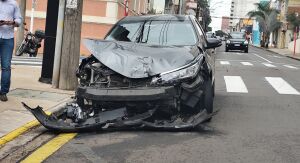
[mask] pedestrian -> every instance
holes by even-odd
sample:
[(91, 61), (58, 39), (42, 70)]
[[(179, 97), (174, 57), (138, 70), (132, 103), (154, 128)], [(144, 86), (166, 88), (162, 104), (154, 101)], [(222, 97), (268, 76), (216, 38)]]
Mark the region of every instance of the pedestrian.
[(0, 0), (0, 49), (1, 71), (1, 81), (0, 100), (4, 102), (8, 100), (6, 94), (9, 92), (11, 80), (11, 63), (14, 46), (14, 27), (18, 27), (21, 23), (22, 22), (22, 18), (20, 12), (20, 10), (16, 1), (14, 0)]

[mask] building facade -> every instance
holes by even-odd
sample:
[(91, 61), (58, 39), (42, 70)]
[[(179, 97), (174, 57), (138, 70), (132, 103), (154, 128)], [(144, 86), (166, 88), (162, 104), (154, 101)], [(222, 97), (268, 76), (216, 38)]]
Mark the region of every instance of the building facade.
[[(285, 48), (287, 47), (290, 51), (294, 51), (294, 47), (296, 52), (296, 53), (300, 53), (300, 44), (299, 33), (300, 32), (296, 33), (296, 38), (294, 38), (294, 32), (295, 32), (293, 27), (288, 21), (287, 24), (287, 28), (286, 26), (287, 32), (285, 32)], [(283, 9), (287, 10), (285, 12), (286, 15), (292, 14), (295, 14), (298, 18), (299, 20), (300, 16), (300, 0), (287, 0), (285, 3), (285, 8)], [(294, 40), (296, 40), (296, 48), (294, 45)]]
[[(89, 38), (102, 39), (105, 35), (117, 21), (124, 17), (125, 9), (124, 4), (124, 0), (84, 0), (83, 7), (82, 23), (82, 27), (81, 38)], [(47, 0), (36, 0), (35, 6), (35, 10), (33, 15), (34, 19), (33, 31), (39, 29), (44, 30), (45, 28), (46, 13), (47, 7)], [(129, 15), (137, 15), (148, 12), (148, 0), (128, 0)], [(27, 0), (26, 11), (26, 17), (25, 21), (27, 25), (29, 25), (31, 16), (32, 0)], [(88, 55), (89, 53), (85, 47), (81, 44), (81, 54)], [(39, 49), (39, 53), (43, 53), (43, 48)]]
[(248, 19), (250, 17), (246, 14), (248, 14), (248, 12), (256, 9), (256, 4), (260, 2), (259, 0), (232, 0), (231, 5), (230, 22), (230, 26), (232, 31), (240, 31), (241, 29), (241, 22), (244, 22), (244, 19)]
[(221, 29), (222, 31), (227, 33), (230, 32), (229, 26), (230, 24), (230, 17), (223, 16), (222, 19)]

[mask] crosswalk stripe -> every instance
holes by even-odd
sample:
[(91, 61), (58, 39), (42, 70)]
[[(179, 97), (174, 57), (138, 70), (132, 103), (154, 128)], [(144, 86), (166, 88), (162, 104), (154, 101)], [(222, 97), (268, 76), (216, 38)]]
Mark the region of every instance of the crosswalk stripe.
[(242, 62), (240, 63), (246, 66), (253, 66), (253, 64), (249, 62)]
[(220, 61), (220, 64), (225, 65), (229, 65), (231, 64), (227, 61)]
[(291, 69), (297, 69), (299, 68), (289, 65), (285, 65), (283, 66)]
[(240, 76), (224, 76), (224, 78), (226, 86), (227, 92), (240, 93), (248, 93), (248, 90), (244, 82)]
[(264, 63), (262, 64), (268, 67), (276, 67), (276, 66), (269, 63)]
[(10, 63), (15, 64), (20, 64), (33, 65), (42, 65), (42, 63), (40, 62), (31, 62), (17, 61), (13, 61)]
[(300, 93), (288, 83), (286, 81), (279, 77), (265, 77), (265, 78), (272, 87), (280, 94), (298, 95), (300, 95)]

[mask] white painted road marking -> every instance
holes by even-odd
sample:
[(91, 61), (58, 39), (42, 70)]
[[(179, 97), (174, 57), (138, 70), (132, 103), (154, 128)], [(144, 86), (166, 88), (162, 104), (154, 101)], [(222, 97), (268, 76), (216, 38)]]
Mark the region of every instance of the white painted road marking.
[(295, 89), (288, 83), (286, 81), (279, 77), (267, 77), (265, 78), (274, 89), (280, 94), (298, 95), (300, 95), (300, 93)]
[(229, 65), (231, 64), (227, 61), (220, 61), (220, 64), (225, 65)]
[(264, 65), (268, 67), (275, 67), (277, 66), (267, 63), (261, 63)]
[(245, 84), (240, 76), (224, 76), (224, 78), (226, 86), (227, 92), (242, 93), (248, 93), (248, 90)]
[(274, 58), (284, 58), (280, 56), (277, 56), (273, 55)]
[(273, 63), (271, 61), (257, 54), (253, 53), (254, 55), (268, 62), (269, 63)]
[(289, 65), (283, 65), (286, 67), (292, 69), (297, 69), (299, 68)]
[(249, 62), (242, 62), (240, 63), (246, 66), (253, 66), (253, 64)]

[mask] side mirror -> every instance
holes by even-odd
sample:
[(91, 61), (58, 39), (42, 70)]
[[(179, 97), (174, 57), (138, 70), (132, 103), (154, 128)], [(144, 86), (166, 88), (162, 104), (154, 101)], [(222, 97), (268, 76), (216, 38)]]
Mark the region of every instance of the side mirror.
[(213, 38), (207, 38), (207, 44), (206, 49), (211, 49), (219, 47), (223, 44), (222, 43), (219, 39)]

